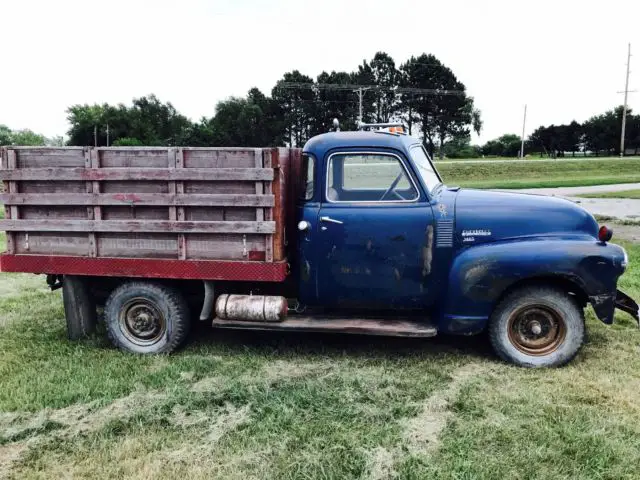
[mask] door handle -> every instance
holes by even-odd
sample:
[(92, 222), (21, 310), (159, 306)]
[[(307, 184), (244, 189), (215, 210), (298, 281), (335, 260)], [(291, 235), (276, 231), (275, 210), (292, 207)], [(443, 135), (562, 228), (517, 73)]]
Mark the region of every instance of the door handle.
[(343, 224), (343, 222), (339, 220), (333, 219), (327, 216), (321, 216), (320, 219), (320, 221), (338, 224)]

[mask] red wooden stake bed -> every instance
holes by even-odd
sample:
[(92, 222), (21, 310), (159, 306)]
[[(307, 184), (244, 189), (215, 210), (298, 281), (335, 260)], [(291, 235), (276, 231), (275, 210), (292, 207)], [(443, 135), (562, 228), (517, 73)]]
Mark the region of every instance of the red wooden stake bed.
[(0, 271), (71, 275), (208, 280), (239, 280), (283, 282), (287, 274), (287, 243), (284, 232), (293, 232), (293, 207), (295, 169), (299, 169), (300, 150), (283, 148), (171, 148), (10, 147), (2, 149), (0, 175), (4, 188), (0, 200), (5, 206), (5, 219), (0, 221), (0, 230), (7, 230), (7, 252), (0, 256)]

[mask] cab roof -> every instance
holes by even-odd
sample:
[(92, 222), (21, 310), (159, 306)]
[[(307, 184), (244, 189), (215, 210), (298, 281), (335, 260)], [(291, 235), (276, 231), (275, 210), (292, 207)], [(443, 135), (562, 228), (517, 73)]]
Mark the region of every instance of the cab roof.
[(380, 131), (351, 131), (347, 132), (331, 132), (318, 135), (308, 140), (303, 149), (304, 153), (312, 153), (318, 158), (324, 157), (325, 153), (330, 150), (337, 148), (391, 148), (406, 152), (412, 145), (421, 145), (420, 140), (408, 135), (401, 135)]

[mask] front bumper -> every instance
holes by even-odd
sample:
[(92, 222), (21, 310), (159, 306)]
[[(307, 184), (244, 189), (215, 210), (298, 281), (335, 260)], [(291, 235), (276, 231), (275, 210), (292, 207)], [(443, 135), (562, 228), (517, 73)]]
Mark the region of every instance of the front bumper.
[(617, 289), (616, 293), (615, 304), (615, 308), (623, 311), (628, 313), (633, 316), (640, 325), (639, 311), (639, 307), (637, 303), (630, 297), (623, 292)]
[(633, 316), (640, 325), (639, 312), (639, 306), (633, 299), (620, 290), (616, 290), (616, 293), (595, 295), (589, 296), (589, 300), (598, 318), (605, 324), (612, 324), (614, 319), (614, 314), (616, 308), (628, 313)]

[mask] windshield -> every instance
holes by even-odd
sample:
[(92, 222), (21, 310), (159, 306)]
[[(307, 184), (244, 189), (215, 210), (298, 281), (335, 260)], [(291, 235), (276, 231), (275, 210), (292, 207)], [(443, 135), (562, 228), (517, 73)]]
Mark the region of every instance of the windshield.
[(430, 192), (438, 185), (442, 183), (440, 178), (423, 147), (419, 145), (416, 145), (410, 148), (410, 153), (413, 161), (416, 166), (419, 173)]

